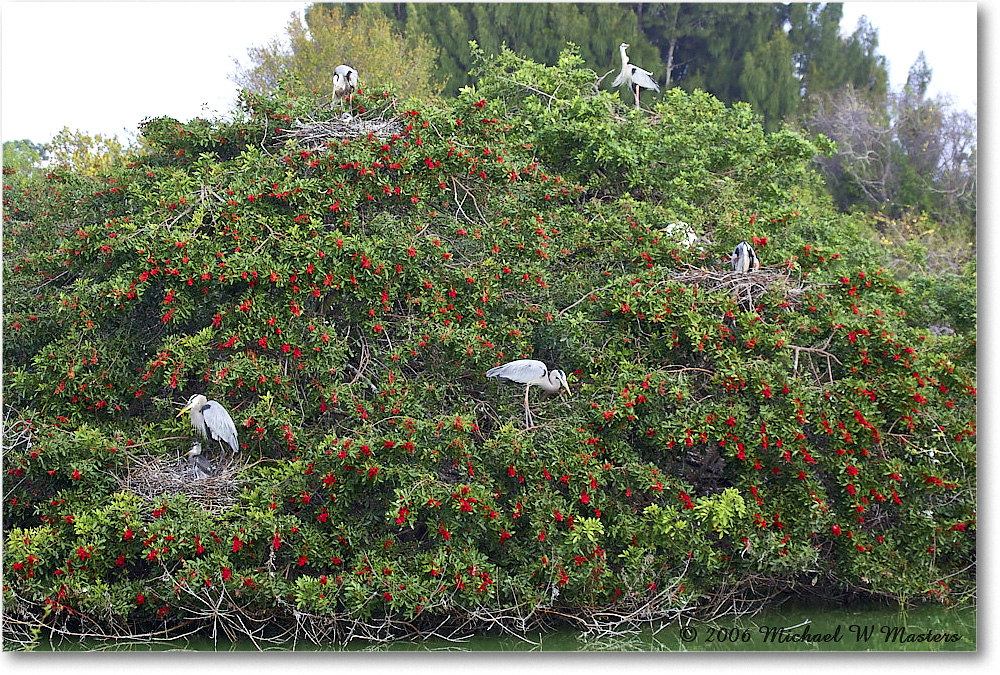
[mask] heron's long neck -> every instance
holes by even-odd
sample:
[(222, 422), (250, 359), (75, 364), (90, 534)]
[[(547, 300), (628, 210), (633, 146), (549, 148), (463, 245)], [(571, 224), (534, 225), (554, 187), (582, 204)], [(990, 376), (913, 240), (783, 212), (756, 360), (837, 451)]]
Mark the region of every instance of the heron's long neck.
[(544, 390), (551, 393), (559, 391), (561, 384), (557, 381), (552, 381), (552, 373), (548, 373), (546, 377), (539, 381), (537, 385)]

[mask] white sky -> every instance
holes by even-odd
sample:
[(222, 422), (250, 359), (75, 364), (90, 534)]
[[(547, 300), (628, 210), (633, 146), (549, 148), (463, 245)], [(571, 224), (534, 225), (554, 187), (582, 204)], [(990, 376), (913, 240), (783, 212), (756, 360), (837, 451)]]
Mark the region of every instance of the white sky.
[[(283, 35), (291, 12), (305, 8), (306, 2), (51, 2), (2, 0), (2, 109), (0, 131), (3, 140), (29, 139), (45, 143), (64, 126), (93, 133), (130, 137), (143, 117), (167, 115), (183, 120), (229, 111), (236, 96), (235, 86), (227, 77), (235, 70), (234, 57), (246, 63), (246, 49)], [(850, 33), (863, 13), (879, 30), (879, 51), (889, 59), (891, 84), (900, 85), (920, 49), (924, 49), (933, 72), (932, 93), (941, 88), (953, 95), (958, 106), (973, 109), (976, 101), (976, 2), (848, 2), (841, 28)]]
[(51, 2), (2, 0), (2, 44), (2, 140), (28, 139), (45, 143), (64, 126), (94, 133), (133, 137), (142, 118), (167, 115), (185, 121), (198, 116), (228, 113), (236, 99), (236, 85), (227, 77), (236, 70), (234, 57), (247, 64), (247, 49), (283, 35), (291, 13), (305, 8), (306, 2)]
[(957, 108), (975, 112), (977, 105), (977, 2), (949, 1), (945, 2), (845, 2), (841, 27), (844, 34), (854, 33), (859, 16), (866, 15), (871, 24), (878, 29), (878, 52), (887, 58), (891, 89), (896, 89), (904, 85), (910, 68), (922, 49), (933, 73), (928, 93), (932, 96), (942, 93), (951, 95)]

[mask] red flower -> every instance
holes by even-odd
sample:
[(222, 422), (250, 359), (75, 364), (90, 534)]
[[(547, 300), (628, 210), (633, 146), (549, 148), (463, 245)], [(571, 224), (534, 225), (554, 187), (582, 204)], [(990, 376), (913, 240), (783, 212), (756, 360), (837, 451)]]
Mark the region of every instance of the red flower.
[(224, 581), (229, 581), (231, 577), (231, 569), (227, 567), (221, 568), (221, 574)]

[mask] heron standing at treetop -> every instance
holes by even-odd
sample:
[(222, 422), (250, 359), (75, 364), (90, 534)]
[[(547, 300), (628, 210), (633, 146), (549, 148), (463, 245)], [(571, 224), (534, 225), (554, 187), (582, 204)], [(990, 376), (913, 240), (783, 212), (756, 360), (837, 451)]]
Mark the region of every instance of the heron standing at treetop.
[(343, 100), (356, 89), (358, 82), (358, 74), (357, 70), (349, 66), (341, 64), (336, 66), (333, 78), (333, 98), (340, 101), (343, 108)]
[(626, 51), (629, 45), (623, 42), (620, 46), (620, 51), (622, 62), (622, 67), (621, 71), (611, 85), (617, 87), (623, 84), (627, 85), (631, 91), (634, 91), (635, 97), (636, 108), (639, 109), (639, 88), (652, 89), (659, 93), (659, 86), (653, 78), (651, 72), (630, 64)]
[(486, 372), (486, 376), (525, 385), (524, 405), (525, 409), (525, 429), (533, 428), (533, 420), (528, 403), (528, 395), (530, 386), (535, 385), (550, 393), (558, 392), (563, 386), (569, 394), (570, 391), (564, 372), (557, 369), (549, 370), (542, 361), (528, 359), (517, 360), (492, 368)]
[(207, 440), (228, 444), (235, 454), (239, 452), (239, 443), (236, 427), (230, 415), (222, 405), (215, 401), (210, 401), (203, 395), (195, 393), (177, 415), (178, 417), (185, 412), (190, 410), (190, 420), (192, 426), (198, 434)]

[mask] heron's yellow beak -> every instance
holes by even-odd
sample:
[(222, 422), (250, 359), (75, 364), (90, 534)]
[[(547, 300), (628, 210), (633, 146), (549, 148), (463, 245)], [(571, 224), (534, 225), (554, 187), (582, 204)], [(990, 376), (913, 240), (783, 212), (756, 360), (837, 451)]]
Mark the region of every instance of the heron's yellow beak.
[(186, 405), (175, 415), (178, 417), (189, 410), (190, 410), (191, 406), (190, 403)]
[(563, 380), (562, 383), (564, 387), (567, 392), (567, 394), (571, 394), (571, 390), (570, 389), (567, 381)]

